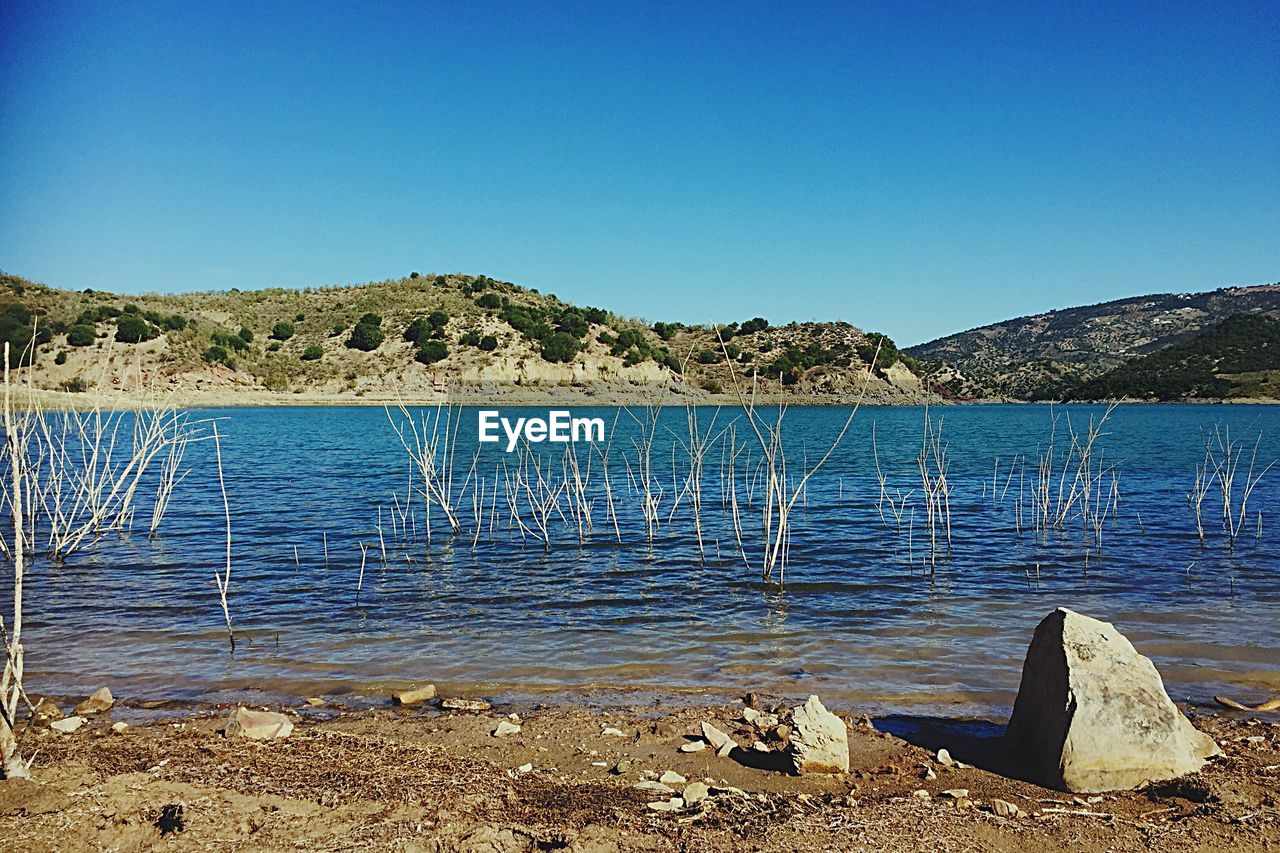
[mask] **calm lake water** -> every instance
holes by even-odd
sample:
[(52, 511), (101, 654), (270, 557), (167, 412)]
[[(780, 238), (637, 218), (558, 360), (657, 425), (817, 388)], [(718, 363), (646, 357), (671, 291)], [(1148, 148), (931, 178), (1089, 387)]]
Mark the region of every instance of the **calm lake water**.
[[(1208, 435), (1221, 426), (1246, 443), (1235, 488), (1237, 505), (1256, 437), (1258, 468), (1280, 457), (1280, 409), (1261, 406), (1119, 406), (1093, 449), (1107, 470), (1100, 497), (1108, 501), (1117, 474), (1118, 502), (1098, 533), (1073, 514), (1060, 531), (1032, 531), (1034, 472), (1057, 413), (1055, 452), (1061, 470), (1068, 416), (1080, 432), (1103, 408), (1020, 406), (935, 408), (950, 464), (951, 549), (941, 548), (932, 571), (919, 471), (923, 409), (863, 408), (839, 447), (796, 503), (785, 589), (760, 582), (760, 449), (736, 410), (699, 409), (701, 426), (715, 434), (736, 418), (737, 494), (748, 568), (734, 536), (725, 440), (707, 452), (703, 482), (704, 557), (699, 554), (688, 496), (674, 503), (687, 467), (685, 409), (664, 409), (650, 455), (659, 526), (650, 542), (637, 492), (637, 422), (622, 413), (610, 449), (609, 472), (618, 525), (609, 511), (598, 455), (580, 445), (579, 459), (594, 458), (588, 494), (593, 528), (580, 538), (565, 489), (558, 494), (547, 547), (514, 524), (506, 496), (493, 482), (516, 458), (486, 444), (475, 466), (486, 488), (482, 502), (474, 483), (459, 498), (462, 532), (452, 536), (438, 507), (432, 508), (429, 544), (420, 496), (410, 504), (415, 521), (401, 531), (392, 496), (403, 502), (408, 482), (407, 457), (381, 408), (245, 408), (191, 411), (192, 420), (218, 418), (233, 531), (230, 606), (240, 642), (230, 654), (213, 575), (225, 558), (224, 520), (211, 442), (191, 447), (189, 467), (159, 535), (105, 535), (60, 565), (37, 561), (27, 587), (28, 687), (33, 694), (77, 695), (107, 683), (121, 698), (215, 700), (256, 690), (268, 698), (344, 693), (354, 701), (416, 679), (500, 695), (561, 694), (568, 688), (619, 686), (666, 694), (690, 690), (720, 696), (750, 689), (799, 696), (810, 693), (872, 713), (1007, 714), (1016, 692), (1023, 655), (1037, 621), (1059, 604), (1114, 623), (1159, 667), (1173, 698), (1203, 704), (1222, 691), (1242, 699), (1280, 695), (1280, 469), (1269, 472), (1248, 500), (1248, 519), (1232, 549), (1221, 529), (1221, 498), (1210, 492), (1203, 502), (1206, 542), (1199, 541), (1187, 496)], [(790, 476), (821, 456), (849, 410), (793, 407), (785, 417)], [(463, 410), (454, 463), (457, 492), (476, 450), (476, 410)], [(881, 496), (872, 451), (872, 424), (889, 495), (904, 495), (901, 530)], [(563, 445), (539, 445), (555, 483), (564, 479)], [(523, 491), (515, 504), (525, 526), (536, 527)], [(616, 409), (573, 410), (614, 424)], [(508, 416), (544, 414), (545, 410), (506, 408)], [(368, 548), (360, 595), (361, 542)], [(151, 514), (147, 495), (137, 517)]]

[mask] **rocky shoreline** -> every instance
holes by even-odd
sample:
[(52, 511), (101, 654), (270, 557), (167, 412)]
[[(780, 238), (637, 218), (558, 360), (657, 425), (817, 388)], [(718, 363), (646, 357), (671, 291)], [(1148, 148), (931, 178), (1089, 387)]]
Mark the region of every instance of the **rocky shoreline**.
[[(808, 699), (749, 694), (736, 703), (710, 707), (651, 705), (523, 707), (495, 704), (480, 696), (439, 696), (431, 683), (389, 694), (378, 707), (357, 709), (321, 695), (267, 709), (234, 705), (174, 713), (161, 702), (123, 709), (105, 687), (74, 706), (41, 700), (24, 731), (24, 749), (36, 755), (32, 778), (0, 782), (0, 835), (15, 849), (188, 849), (214, 847), (436, 850), (849, 850), (1270, 849), (1280, 841), (1280, 720), (1241, 710), (1188, 718), (1166, 696), (1155, 669), (1110, 625), (1061, 609), (1045, 617), (1031, 645), (1008, 739), (998, 724), (896, 715), (874, 719)], [(1049, 712), (1066, 689), (1074, 708), (1064, 723)], [(1057, 777), (1046, 778), (1035, 760), (1058, 750)]]
[[(123, 726), (107, 711), (87, 717), (72, 735), (43, 729), (33, 779), (0, 782), (0, 837), (24, 850), (250, 847), (254, 849), (571, 850), (1023, 849), (1264, 849), (1279, 842), (1280, 723), (1218, 716), (1195, 718), (1195, 727), (1221, 743), (1223, 754), (1192, 775), (1131, 790), (1085, 796), (1059, 792), (1003, 775), (990, 738), (974, 737), (966, 721), (867, 719), (835, 711), (847, 734), (848, 772), (799, 774), (757, 758), (754, 748), (682, 750), (704, 740), (709, 728), (743, 742), (747, 704), (705, 708), (534, 709), (448, 710), (429, 704), (347, 712), (322, 701), (273, 709), (290, 723), (287, 736), (264, 739), (227, 735), (229, 708)], [(775, 707), (772, 697), (752, 697), (755, 703)]]

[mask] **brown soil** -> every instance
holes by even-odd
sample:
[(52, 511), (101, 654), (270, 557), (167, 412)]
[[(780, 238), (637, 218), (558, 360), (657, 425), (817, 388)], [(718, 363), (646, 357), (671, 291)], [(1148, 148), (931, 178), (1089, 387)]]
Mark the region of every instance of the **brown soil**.
[[(965, 734), (974, 729), (954, 720), (911, 721), (910, 743), (880, 731), (870, 721), (850, 719), (851, 773), (836, 777), (786, 775), (767, 756), (741, 748), (728, 758), (679, 751), (708, 719), (747, 748), (756, 736), (740, 719), (742, 706), (716, 708), (587, 710), (582, 707), (521, 711), (522, 732), (498, 738), (491, 733), (509, 707), (478, 714), (402, 709), (362, 711), (301, 707), (293, 734), (281, 741), (228, 740), (220, 733), (226, 710), (159, 719), (115, 733), (106, 714), (68, 736), (41, 728), (27, 738), (27, 750), (38, 749), (32, 780), (0, 782), (0, 840), (8, 850), (150, 849), (645, 850), (1054, 850), (1069, 849), (1268, 850), (1280, 845), (1280, 723), (1212, 716), (1194, 721), (1218, 740), (1226, 753), (1193, 776), (1131, 792), (1080, 798), (999, 775), (997, 741)], [(732, 791), (715, 795), (696, 808), (666, 814), (646, 805), (667, 796), (630, 787), (667, 770)], [(998, 817), (990, 809), (997, 797), (1026, 811), (1026, 817)], [(973, 767), (944, 767), (934, 759), (939, 744)], [(961, 788), (970, 792), (960, 807), (941, 792)], [(634, 763), (620, 775), (612, 771), (623, 758)], [(931, 793), (929, 800), (911, 795), (920, 788)]]

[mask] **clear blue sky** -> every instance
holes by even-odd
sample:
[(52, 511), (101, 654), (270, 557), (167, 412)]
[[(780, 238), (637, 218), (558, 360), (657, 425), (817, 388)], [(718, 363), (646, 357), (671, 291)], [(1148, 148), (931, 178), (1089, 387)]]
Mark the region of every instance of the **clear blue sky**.
[(483, 273), (652, 320), (843, 319), (909, 343), (1014, 315), (1140, 293), (1280, 281), (1280, 2), (994, 3), (438, 3), (80, 3), (0, 1), (0, 269), (64, 287), (144, 291), (302, 286), (397, 277), (414, 270)]

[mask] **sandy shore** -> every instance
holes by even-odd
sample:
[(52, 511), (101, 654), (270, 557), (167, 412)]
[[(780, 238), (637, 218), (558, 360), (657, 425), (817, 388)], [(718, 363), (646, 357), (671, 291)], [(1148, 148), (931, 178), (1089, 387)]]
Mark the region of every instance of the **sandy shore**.
[[(1074, 849), (1265, 850), (1280, 844), (1280, 723), (1213, 716), (1194, 720), (1221, 743), (1225, 754), (1194, 776), (1136, 791), (1080, 798), (1005, 777), (992, 727), (942, 719), (892, 718), (869, 720), (836, 709), (850, 726), (851, 773), (841, 776), (789, 776), (767, 755), (753, 752), (741, 704), (712, 707), (497, 707), (478, 713), (392, 707), (359, 710), (326, 703), (282, 709), (296, 720), (292, 735), (276, 742), (225, 738), (221, 732), (228, 709), (169, 711), (116, 707), (70, 735), (34, 728), (26, 742), (38, 751), (32, 780), (0, 782), (0, 835), (9, 848), (35, 851), (76, 849), (587, 850), (1051, 850)], [(712, 795), (691, 809), (660, 813), (647, 804), (670, 795), (633, 787), (668, 772), (709, 785)], [(712, 750), (682, 753), (705, 719), (732, 735), (741, 747), (722, 759)], [(521, 732), (497, 738), (492, 732), (510, 714), (518, 715)], [(1025, 814), (1008, 818), (992, 813), (994, 799), (1006, 800)], [(113, 716), (152, 717), (116, 733)], [(941, 745), (967, 766), (946, 766), (935, 759)], [(943, 793), (967, 788), (965, 802)]]

